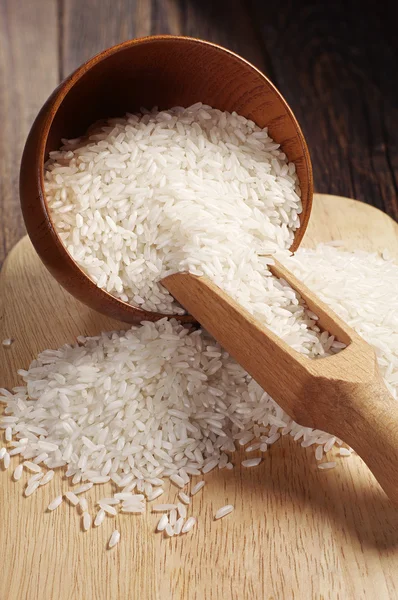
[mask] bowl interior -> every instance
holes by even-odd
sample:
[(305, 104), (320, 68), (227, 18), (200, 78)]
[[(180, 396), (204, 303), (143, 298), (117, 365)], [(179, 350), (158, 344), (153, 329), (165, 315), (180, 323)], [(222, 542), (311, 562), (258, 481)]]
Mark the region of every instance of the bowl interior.
[[(281, 145), (289, 160), (295, 162), (302, 194), (303, 210), (300, 229), (296, 232), (292, 250), (297, 248), (306, 229), (312, 202), (312, 177), (310, 160), (306, 144), (298, 123), (282, 96), (261, 72), (241, 58), (225, 49), (203, 41), (186, 38), (166, 36), (130, 41), (110, 49), (93, 58), (71, 75), (53, 94), (40, 139), (40, 154), (46, 161), (49, 152), (60, 147), (62, 138), (72, 138), (82, 136), (92, 124), (99, 120), (139, 111), (141, 107), (166, 109), (178, 105), (185, 107), (200, 101), (222, 110), (235, 111), (252, 120), (261, 127), (268, 127), (270, 136)], [(148, 316), (151, 320), (160, 316), (130, 306), (99, 289), (86, 276), (87, 294), (77, 288), (83, 284), (82, 271), (79, 275), (79, 285), (70, 282), (76, 272), (76, 263), (67, 278), (39, 253), (47, 265), (60, 282), (75, 295), (94, 308), (123, 320), (136, 321)], [(47, 212), (43, 183), (43, 160), (40, 175), (41, 197)], [(47, 217), (53, 239), (55, 234), (48, 211)], [(97, 297), (91, 301), (90, 295)]]
[(263, 74), (243, 59), (224, 49), (201, 41), (187, 38), (159, 37), (129, 42), (108, 50), (90, 61), (71, 76), (63, 94), (59, 95), (59, 102), (50, 125), (46, 142), (46, 153), (59, 148), (61, 137), (73, 138), (81, 135), (97, 120), (125, 115), (125, 113), (139, 111), (141, 107), (166, 109), (177, 105), (187, 106), (200, 101), (222, 110), (235, 111), (252, 120), (260, 127), (268, 127), (271, 137), (281, 145), (289, 160), (295, 162), (300, 182), (304, 207), (308, 204), (311, 179), (309, 155), (303, 135), (295, 118), (282, 96)]

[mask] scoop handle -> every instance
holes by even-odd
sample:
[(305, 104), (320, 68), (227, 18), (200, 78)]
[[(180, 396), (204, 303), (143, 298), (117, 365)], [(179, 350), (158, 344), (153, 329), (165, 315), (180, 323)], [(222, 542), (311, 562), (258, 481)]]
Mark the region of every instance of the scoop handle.
[(367, 465), (391, 500), (398, 504), (398, 403), (389, 392), (379, 375), (371, 384), (357, 386), (352, 390), (347, 386), (339, 399), (346, 405), (344, 420), (338, 423), (338, 435), (357, 452)]

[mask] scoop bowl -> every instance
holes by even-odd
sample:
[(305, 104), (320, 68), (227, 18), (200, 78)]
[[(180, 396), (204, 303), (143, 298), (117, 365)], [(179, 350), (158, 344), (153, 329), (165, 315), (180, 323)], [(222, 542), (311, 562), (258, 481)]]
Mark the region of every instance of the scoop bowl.
[[(115, 319), (132, 323), (148, 320), (153, 321), (168, 315), (145, 311), (120, 300), (97, 286), (72, 258), (62, 243), (55, 228), (47, 203), (44, 188), (44, 165), (50, 152), (60, 147), (62, 138), (74, 138), (83, 135), (94, 122), (112, 117), (124, 116), (128, 112), (138, 112), (141, 106), (165, 109), (175, 106), (188, 106), (200, 101), (221, 110), (234, 111), (252, 120), (260, 127), (268, 127), (270, 136), (279, 143), (290, 161), (295, 163), (302, 195), (301, 227), (296, 231), (291, 251), (297, 249), (305, 232), (311, 212), (313, 191), (312, 170), (308, 149), (299, 125), (287, 103), (272, 83), (254, 66), (229, 50), (202, 40), (176, 36), (155, 36), (128, 41), (108, 49), (87, 61), (58, 86), (41, 109), (28, 136), (22, 159), (20, 175), (20, 189), (21, 205), (28, 234), (40, 258), (57, 281), (70, 293), (89, 307)], [(190, 315), (174, 316), (181, 321), (190, 322), (194, 320)]]

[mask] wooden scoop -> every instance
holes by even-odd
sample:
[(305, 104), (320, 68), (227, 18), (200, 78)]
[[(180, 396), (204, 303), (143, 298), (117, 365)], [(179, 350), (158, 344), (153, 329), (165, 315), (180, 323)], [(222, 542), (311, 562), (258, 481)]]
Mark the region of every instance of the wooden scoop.
[(305, 286), (280, 264), (275, 261), (275, 265), (269, 267), (272, 273), (288, 282), (302, 297), (311, 311), (319, 317), (318, 323), (321, 328), (328, 331), (348, 347), (333, 356), (313, 360), (295, 351), (265, 326), (253, 318), (249, 313), (206, 277), (199, 277), (185, 273), (168, 276), (161, 282), (168, 290), (197, 320), (224, 347), (294, 420), (305, 426), (321, 429), (339, 437), (357, 452), (369, 467), (389, 497), (398, 503), (398, 405), (387, 389), (379, 372), (374, 350), (360, 336), (338, 317)]

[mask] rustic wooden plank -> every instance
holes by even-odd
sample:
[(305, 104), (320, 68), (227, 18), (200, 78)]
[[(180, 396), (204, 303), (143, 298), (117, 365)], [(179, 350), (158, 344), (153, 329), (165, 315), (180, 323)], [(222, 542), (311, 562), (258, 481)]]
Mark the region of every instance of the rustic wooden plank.
[(61, 72), (63, 78), (85, 61), (92, 56), (108, 47), (132, 38), (151, 34), (151, 3), (146, 0), (84, 0), (59, 0), (60, 4), (61, 57), (62, 68)]
[(13, 0), (0, 0), (0, 120), (1, 124), (0, 151), (0, 265), (10, 249), (25, 232), (23, 221), (19, 206), (18, 180), (20, 159), (27, 133), (40, 107), (57, 83), (57, 33), (56, 0), (40, 0), (40, 2), (20, 2)]
[(130, 38), (146, 35), (165, 34), (189, 35), (206, 39), (223, 45), (243, 55), (261, 68), (266, 68), (260, 45), (254, 38), (254, 29), (245, 2), (241, 0), (221, 0), (217, 2), (204, 1), (199, 3), (188, 2), (181, 0), (89, 0), (83, 2), (79, 0), (60, 0), (60, 16), (62, 35), (62, 75), (66, 75), (89, 57), (105, 48)]
[(320, 3), (316, 0), (286, 0), (281, 11), (279, 3), (265, 3), (261, 0), (251, 0), (252, 17), (272, 62), (274, 81), (291, 105), (306, 135), (312, 156), (316, 189), (323, 192), (350, 195), (384, 210), (393, 217), (398, 218), (398, 111), (396, 105), (398, 86), (394, 76), (398, 46), (396, 31), (391, 24), (392, 15), (396, 14), (396, 3), (391, 0), (381, 3), (366, 3), (355, 0)]
[(247, 4), (244, 0), (219, 0), (215, 2), (210, 0), (204, 0), (197, 2), (182, 0), (154, 0), (151, 20), (152, 24), (151, 33), (158, 34), (163, 33), (185, 35), (205, 39), (224, 46), (238, 53), (267, 73), (269, 73), (271, 67), (266, 55), (263, 51), (261, 38), (257, 38), (256, 31)]

